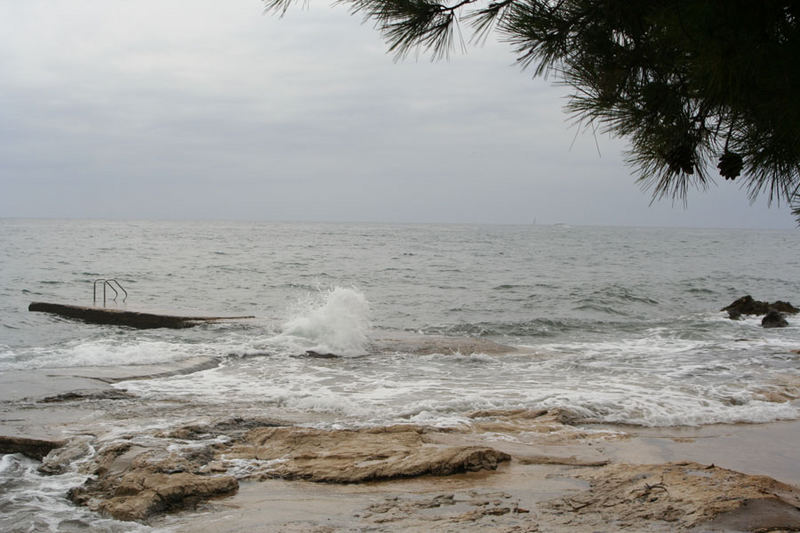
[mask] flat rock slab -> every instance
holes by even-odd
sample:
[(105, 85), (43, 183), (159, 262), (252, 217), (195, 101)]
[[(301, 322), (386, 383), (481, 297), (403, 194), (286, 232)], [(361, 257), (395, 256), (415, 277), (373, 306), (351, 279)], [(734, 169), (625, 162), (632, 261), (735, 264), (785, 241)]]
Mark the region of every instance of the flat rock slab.
[(254, 429), (245, 436), (244, 441), (225, 453), (225, 459), (256, 460), (272, 464), (265, 474), (266, 478), (300, 479), (319, 482), (352, 483), (415, 477), (427, 475), (443, 476), (482, 470), (495, 470), (499, 464), (511, 460), (509, 455), (486, 446), (451, 446), (435, 444), (425, 437), (426, 429), (414, 426), (389, 426), (389, 427), (354, 430), (328, 430), (292, 427), (274, 427)]
[(594, 530), (598, 523), (614, 524), (616, 529), (648, 530), (643, 525), (650, 521), (670, 525), (669, 531), (696, 529), (702, 531), (771, 531), (776, 530), (797, 531), (800, 527), (800, 490), (765, 476), (754, 476), (710, 465), (702, 465), (691, 461), (651, 465), (616, 464), (574, 473), (591, 484), (588, 490), (557, 499), (544, 506), (539, 514), (573, 530)]
[(251, 319), (255, 317), (251, 316), (213, 317), (167, 315), (103, 308), (41, 302), (34, 302), (29, 305), (29, 311), (51, 313), (64, 317), (78, 319), (90, 323), (120, 325), (141, 329), (168, 328), (177, 329), (191, 327), (200, 323), (228, 320)]

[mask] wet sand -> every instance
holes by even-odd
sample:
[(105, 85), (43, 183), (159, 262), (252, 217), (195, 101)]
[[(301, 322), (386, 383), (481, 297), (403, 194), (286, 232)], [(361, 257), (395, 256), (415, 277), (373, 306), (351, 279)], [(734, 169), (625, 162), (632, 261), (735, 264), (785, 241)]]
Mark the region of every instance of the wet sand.
[[(465, 472), (448, 475), (424, 475), (348, 483), (306, 481), (316, 472), (330, 472), (332, 455), (325, 450), (288, 449), (270, 450), (253, 443), (253, 435), (265, 425), (276, 425), (288, 431), (307, 420), (287, 416), (269, 423), (270, 412), (257, 420), (250, 411), (208, 412), (207, 406), (138, 399), (110, 386), (119, 380), (197, 371), (214, 363), (198, 358), (178, 365), (136, 365), (116, 368), (70, 369), (7, 373), (0, 376), (0, 435), (90, 443), (99, 453), (124, 444), (126, 452), (109, 458), (105, 468), (121, 476), (157, 456), (162, 473), (164, 461), (188, 461), (181, 471), (195, 469), (202, 475), (236, 475), (239, 490), (221, 497), (196, 499), (141, 519), (155, 527), (183, 531), (619, 531), (743, 531), (800, 528), (800, 450), (800, 421), (676, 428), (650, 428), (586, 424), (571, 419), (568, 413), (517, 411), (474, 413), (471, 426), (448, 431), (425, 428), (414, 429), (423, 437), (415, 445), (426, 461), (430, 451), (488, 448), (508, 457), (496, 464), (467, 465)], [(354, 435), (335, 430), (324, 436), (344, 463), (361, 466), (383, 461), (387, 464), (396, 460), (367, 449), (362, 441), (349, 441)], [(283, 454), (279, 480), (267, 469), (259, 475), (233, 472), (232, 466), (246, 452), (270, 462), (270, 452)], [(206, 446), (206, 458), (175, 457), (176, 444), (180, 451)], [(112, 478), (108, 490), (119, 490)], [(286, 442), (303, 441), (291, 434)], [(73, 456), (83, 453), (75, 446)]]

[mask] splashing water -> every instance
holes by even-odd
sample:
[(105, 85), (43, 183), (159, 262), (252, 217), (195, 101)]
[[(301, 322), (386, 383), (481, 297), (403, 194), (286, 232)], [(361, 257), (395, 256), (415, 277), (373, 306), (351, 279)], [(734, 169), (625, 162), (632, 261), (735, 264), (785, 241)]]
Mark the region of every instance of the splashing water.
[(320, 298), (310, 304), (296, 316), (284, 324), (283, 329), (278, 338), (297, 344), (304, 350), (350, 356), (366, 354), (367, 335), (370, 327), (369, 316), (369, 304), (364, 294), (354, 288), (336, 287), (326, 292), (320, 293)]

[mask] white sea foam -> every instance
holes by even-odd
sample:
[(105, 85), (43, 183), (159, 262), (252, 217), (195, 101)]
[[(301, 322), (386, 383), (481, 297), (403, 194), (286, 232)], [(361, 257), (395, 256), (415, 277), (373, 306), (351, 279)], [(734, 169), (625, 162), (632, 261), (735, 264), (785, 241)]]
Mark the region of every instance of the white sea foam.
[(104, 338), (89, 340), (58, 347), (36, 347), (17, 354), (17, 361), (13, 361), (10, 356), (5, 359), (2, 369), (43, 368), (52, 367), (113, 366), (136, 364), (154, 364), (177, 361), (197, 356), (218, 354), (217, 347), (189, 344), (177, 340), (172, 342), (156, 340)]
[[(716, 354), (713, 343), (668, 338), (661, 342), (654, 337), (649, 339), (622, 339), (616, 342), (551, 345), (548, 350), (528, 353), (483, 356), (479, 359), (461, 355), (376, 354), (368, 358), (317, 359), (284, 355), (249, 359), (191, 375), (119, 384), (135, 393), (155, 397), (200, 397), (213, 403), (283, 408), (298, 412), (332, 415), (349, 424), (374, 424), (414, 422), (445, 426), (467, 423), (466, 414), (477, 409), (567, 408), (586, 420), (637, 424), (645, 426), (691, 425), (726, 422), (762, 422), (799, 417), (800, 410), (796, 404), (763, 402), (763, 393), (781, 374), (792, 375), (794, 356), (788, 355), (783, 369), (766, 372), (763, 368), (766, 362), (777, 368), (777, 356), (754, 350), (752, 343), (717, 343), (725, 346)], [(752, 374), (745, 382), (738, 378), (743, 372)], [(696, 357), (699, 350), (709, 352), (706, 357)]]
[(323, 292), (310, 302), (294, 317), (285, 323), (282, 332), (274, 339), (295, 345), (304, 351), (311, 350), (321, 353), (332, 353), (338, 355), (362, 355), (366, 353), (367, 335), (370, 327), (369, 314), (369, 304), (364, 294), (354, 288), (336, 287), (328, 291)]
[(123, 522), (99, 517), (85, 508), (76, 506), (67, 500), (65, 496), (69, 488), (81, 485), (87, 476), (70, 472), (57, 475), (42, 475), (37, 470), (39, 463), (17, 454), (0, 455), (0, 531), (22, 531), (53, 532), (71, 530), (70, 526), (82, 530), (105, 531), (112, 533), (153, 531), (150, 527), (132, 522)]

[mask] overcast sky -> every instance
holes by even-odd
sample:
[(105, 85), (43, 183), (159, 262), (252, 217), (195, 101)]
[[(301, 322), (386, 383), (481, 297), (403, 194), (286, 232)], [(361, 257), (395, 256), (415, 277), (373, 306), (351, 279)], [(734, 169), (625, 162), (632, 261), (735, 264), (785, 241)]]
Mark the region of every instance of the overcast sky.
[(720, 180), (705, 193), (692, 191), (687, 208), (664, 200), (651, 206), (649, 194), (640, 190), (624, 161), (625, 141), (577, 131), (562, 110), (565, 91), (519, 70), (507, 45), (493, 41), (435, 64), (424, 57), (395, 62), (376, 31), (340, 6), (319, 2), (290, 10), (284, 18), (264, 14), (261, 0), (9, 0), (0, 5), (0, 217), (29, 217), (509, 223), (792, 228), (795, 224), (786, 206), (767, 208), (765, 200), (752, 205), (737, 184)]

